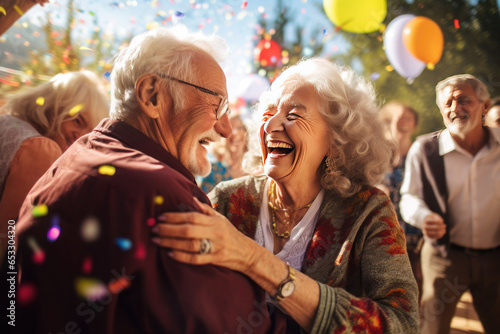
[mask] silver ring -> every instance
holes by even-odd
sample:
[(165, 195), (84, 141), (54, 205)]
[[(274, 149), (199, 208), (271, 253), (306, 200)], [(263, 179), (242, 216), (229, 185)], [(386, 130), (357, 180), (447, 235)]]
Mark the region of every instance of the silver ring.
[(212, 242), (208, 239), (200, 239), (200, 249), (199, 254), (208, 254), (211, 252), (212, 248)]

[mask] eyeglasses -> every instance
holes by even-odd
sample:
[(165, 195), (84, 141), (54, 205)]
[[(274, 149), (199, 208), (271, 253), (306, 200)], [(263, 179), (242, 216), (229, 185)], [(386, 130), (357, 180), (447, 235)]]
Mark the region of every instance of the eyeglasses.
[(230, 115), (231, 111), (229, 108), (229, 104), (228, 99), (220, 94), (217, 93), (207, 89), (185, 81), (160, 73), (157, 73), (160, 77), (178, 82), (184, 84), (191, 86), (205, 93), (216, 96), (221, 98), (219, 105), (216, 111), (216, 119), (218, 120), (223, 117), (226, 113)]

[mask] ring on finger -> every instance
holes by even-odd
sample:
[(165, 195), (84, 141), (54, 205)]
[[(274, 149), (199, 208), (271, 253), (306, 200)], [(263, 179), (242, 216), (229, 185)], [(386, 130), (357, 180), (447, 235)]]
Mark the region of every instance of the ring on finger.
[(209, 239), (203, 238), (205, 239), (200, 239), (200, 249), (199, 254), (208, 254), (211, 252), (212, 248), (212, 243)]

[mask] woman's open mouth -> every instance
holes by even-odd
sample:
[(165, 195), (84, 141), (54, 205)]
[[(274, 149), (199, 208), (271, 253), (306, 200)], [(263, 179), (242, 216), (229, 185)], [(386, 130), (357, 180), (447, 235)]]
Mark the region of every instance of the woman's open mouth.
[(267, 142), (267, 146), (268, 150), (270, 156), (274, 158), (286, 156), (294, 150), (294, 146), (290, 144), (283, 142)]

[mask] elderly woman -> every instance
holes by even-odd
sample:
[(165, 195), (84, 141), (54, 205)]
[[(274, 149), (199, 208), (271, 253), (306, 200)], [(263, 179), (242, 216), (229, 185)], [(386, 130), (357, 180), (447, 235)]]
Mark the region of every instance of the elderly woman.
[(382, 125), (376, 119), (375, 93), (371, 86), (348, 69), (333, 64), (326, 60), (313, 58), (286, 69), (273, 83), (270, 91), (262, 95), (259, 107), (262, 116), (260, 138), (265, 175), (245, 177), (221, 183), (209, 195), (218, 213), (208, 206), (199, 204), (205, 213), (166, 213), (159, 217), (162, 222), (152, 229), (159, 235), (153, 241), (171, 249), (170, 256), (179, 261), (194, 264), (212, 263), (245, 273), (266, 291), (272, 300), (306, 331), (314, 333), (414, 333), (418, 332), (417, 288), (406, 252), (405, 240), (390, 200), (384, 193), (373, 186), (379, 182), (389, 167), (393, 149), (384, 137)]
[[(23, 201), (30, 189), (60, 155), (79, 137), (91, 131), (96, 124), (107, 115), (109, 110), (105, 90), (96, 74), (88, 71), (59, 74), (53, 77), (50, 81), (22, 92), (10, 98), (0, 111), (0, 146), (0, 223), (1, 231), (7, 231), (8, 220), (16, 220)], [(0, 261), (3, 256), (6, 237), (5, 233), (0, 242)]]

